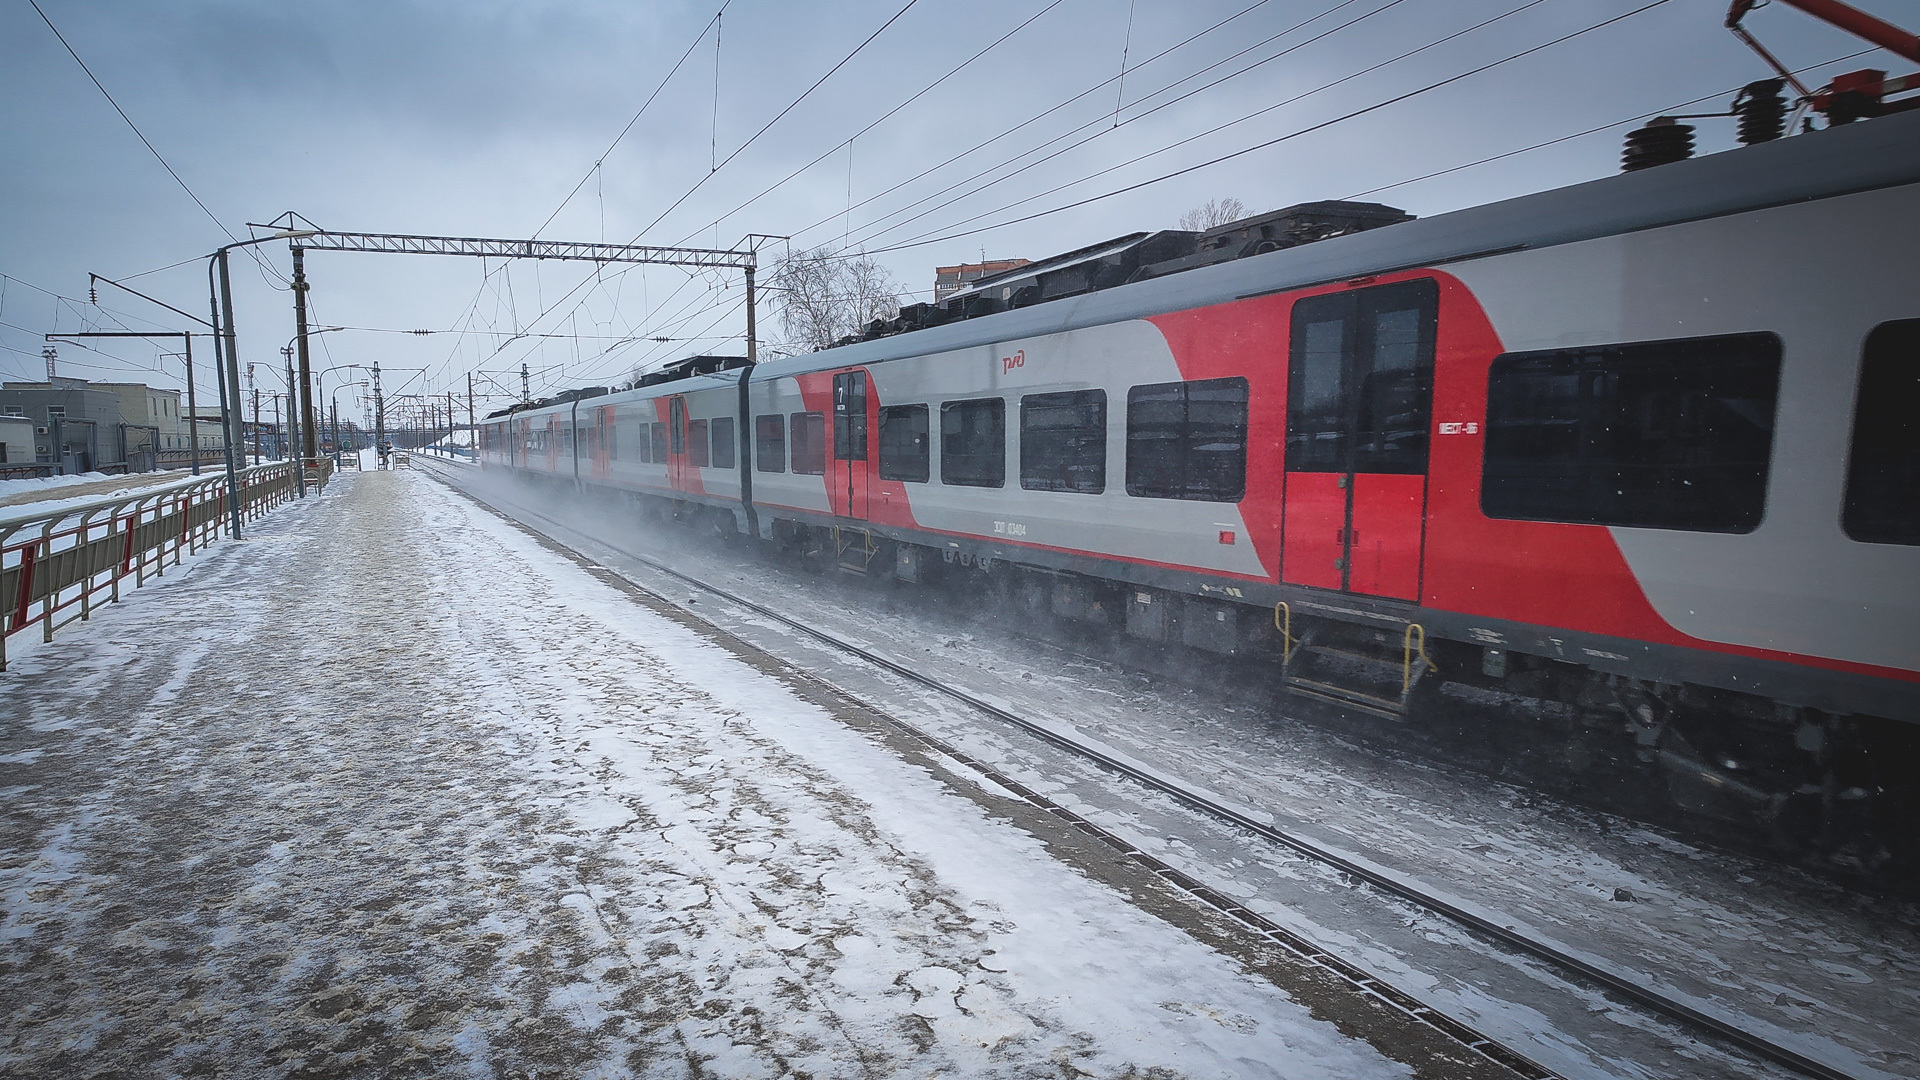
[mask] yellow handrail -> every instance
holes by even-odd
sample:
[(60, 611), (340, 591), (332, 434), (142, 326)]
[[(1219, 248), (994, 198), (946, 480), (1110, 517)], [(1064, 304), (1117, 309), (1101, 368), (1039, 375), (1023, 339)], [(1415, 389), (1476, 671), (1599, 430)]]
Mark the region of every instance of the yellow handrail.
[(1290, 663), (1291, 650), (1295, 642), (1290, 632), (1291, 618), (1290, 606), (1286, 602), (1282, 601), (1275, 604), (1274, 621), (1276, 629), (1281, 631), (1283, 639), (1283, 666)]
[(1428, 669), (1437, 672), (1437, 666), (1426, 652), (1424, 645), (1424, 629), (1419, 623), (1408, 623), (1403, 640), (1403, 696), (1410, 692), (1412, 677), (1411, 668), (1413, 657), (1417, 654), (1426, 664)]

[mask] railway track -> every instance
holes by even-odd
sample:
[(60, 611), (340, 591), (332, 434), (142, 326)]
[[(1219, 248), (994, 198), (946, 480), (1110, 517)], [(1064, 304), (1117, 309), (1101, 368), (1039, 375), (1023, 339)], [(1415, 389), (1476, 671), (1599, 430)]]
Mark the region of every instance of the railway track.
[[(1382, 895), (1394, 897), (1447, 920), (1484, 939), (1544, 963), (1565, 974), (1631, 1002), (1650, 1013), (1799, 1074), (1821, 1080), (1859, 1080), (1852, 1073), (1648, 985), (1647, 976), (1592, 961), (1559, 944), (1450, 899), (1431, 888), (1334, 851), (1311, 838), (1270, 824), (1258, 811), (1236, 805), (1201, 788), (1106, 751), (1048, 723), (1020, 715), (938, 677), (803, 622), (641, 553), (583, 533), (570, 524), (517, 501), (512, 513), (613, 550), (657, 572), (1025, 732), (1109, 772), (1167, 796), (1191, 810), (1334, 869)], [(886, 719), (913, 738), (1105, 842), (1175, 886), (1282, 947), (1343, 977), (1358, 990), (1374, 995), (1520, 1075), (1545, 1079), (1559, 1074), (1434, 1009), (1349, 962), (1335, 956), (1042, 795), (960, 749), (817, 675), (803, 674)], [(469, 490), (448, 468), (432, 462), (429, 472), (487, 505), (491, 501)], [(670, 604), (675, 602), (639, 582), (631, 583)]]

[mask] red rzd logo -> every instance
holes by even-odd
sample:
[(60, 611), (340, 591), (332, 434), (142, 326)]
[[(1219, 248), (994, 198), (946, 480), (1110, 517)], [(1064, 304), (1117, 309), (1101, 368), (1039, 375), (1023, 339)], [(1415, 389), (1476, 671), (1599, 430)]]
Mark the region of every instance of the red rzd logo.
[(1003, 369), (1003, 374), (1010, 373), (1013, 369), (1024, 367), (1024, 350), (1020, 350), (1011, 356), (1001, 358)]

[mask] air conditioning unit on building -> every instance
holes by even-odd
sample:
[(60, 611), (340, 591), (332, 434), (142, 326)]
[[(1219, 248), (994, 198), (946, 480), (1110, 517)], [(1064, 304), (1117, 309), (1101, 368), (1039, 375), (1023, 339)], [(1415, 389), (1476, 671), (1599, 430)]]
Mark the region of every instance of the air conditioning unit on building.
[(36, 434), (45, 435), (49, 433), (48, 427), (44, 426), (40, 426), (36, 427)]

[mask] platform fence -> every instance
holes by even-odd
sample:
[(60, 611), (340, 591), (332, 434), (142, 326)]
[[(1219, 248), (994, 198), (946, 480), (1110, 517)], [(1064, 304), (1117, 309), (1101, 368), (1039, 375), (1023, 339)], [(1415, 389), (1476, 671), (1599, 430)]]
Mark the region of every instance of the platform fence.
[[(89, 619), (95, 606), (118, 601), (123, 587), (139, 588), (150, 578), (160, 579), (169, 565), (180, 567), (183, 556), (203, 549), (230, 532), (227, 481), (223, 473), (57, 508), (35, 516), (29, 506), (0, 508), (0, 672), (8, 666), (7, 642), (16, 634), (38, 625), (46, 642), (58, 628)], [(295, 479), (289, 462), (248, 467), (239, 474), (241, 520), (255, 520), (295, 496)], [(332, 474), (329, 466), (307, 470), (308, 482), (318, 487)]]

